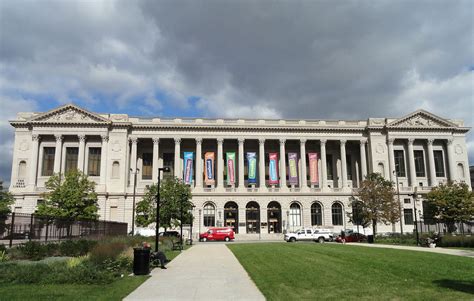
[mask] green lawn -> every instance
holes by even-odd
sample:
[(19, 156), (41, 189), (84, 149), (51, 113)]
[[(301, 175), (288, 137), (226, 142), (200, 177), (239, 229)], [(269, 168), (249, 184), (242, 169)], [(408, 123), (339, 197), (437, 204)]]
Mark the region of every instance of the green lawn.
[(368, 300), (474, 300), (474, 259), (455, 256), (421, 252), (333, 244), (285, 243), (266, 243), (264, 244), (239, 244), (227, 245), (236, 256), (259, 288), (268, 300), (295, 300), (306, 299), (319, 300), (323, 299)]

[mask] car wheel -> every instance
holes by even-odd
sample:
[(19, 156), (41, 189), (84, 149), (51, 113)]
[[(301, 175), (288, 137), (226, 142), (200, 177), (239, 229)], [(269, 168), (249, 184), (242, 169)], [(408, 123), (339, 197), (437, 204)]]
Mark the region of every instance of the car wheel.
[(319, 243), (324, 243), (325, 241), (324, 237), (319, 237), (318, 240)]
[(207, 238), (203, 237), (205, 238), (202, 238), (202, 241), (205, 242), (207, 241)]
[(293, 237), (292, 237), (288, 240), (291, 242), (295, 242), (297, 240)]
[(231, 240), (230, 239), (229, 237), (225, 237), (225, 241), (227, 242)]

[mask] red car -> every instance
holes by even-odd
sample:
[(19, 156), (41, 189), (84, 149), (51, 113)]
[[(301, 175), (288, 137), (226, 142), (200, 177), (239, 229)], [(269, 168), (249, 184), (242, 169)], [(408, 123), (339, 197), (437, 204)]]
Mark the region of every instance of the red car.
[[(367, 241), (367, 237), (365, 235), (358, 233), (350, 233), (345, 236), (345, 242), (360, 242)], [(336, 242), (338, 242), (342, 243), (342, 238), (340, 235), (336, 238)]]
[(213, 240), (218, 241), (218, 240), (229, 241), (234, 239), (235, 238), (234, 234), (234, 230), (231, 228), (225, 227), (227, 228), (210, 228), (204, 233), (200, 234), (199, 239), (201, 241), (209, 241)]

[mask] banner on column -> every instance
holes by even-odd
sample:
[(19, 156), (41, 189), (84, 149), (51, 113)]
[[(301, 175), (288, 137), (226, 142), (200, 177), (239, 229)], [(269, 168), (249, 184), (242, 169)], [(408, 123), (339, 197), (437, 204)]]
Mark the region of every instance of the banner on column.
[(297, 153), (288, 153), (289, 176), (289, 181), (288, 181), (290, 185), (297, 185), (298, 183), (298, 172), (297, 163), (298, 157)]
[(226, 168), (227, 180), (227, 184), (230, 185), (230, 186), (235, 184), (235, 152), (227, 152), (226, 155)]
[(277, 184), (279, 183), (278, 172), (278, 153), (269, 153), (269, 184)]
[(310, 174), (310, 183), (316, 185), (314, 184), (319, 184), (318, 169), (318, 154), (316, 153), (308, 153), (309, 162)]
[(214, 152), (206, 152), (205, 155), (205, 184), (208, 185), (215, 185), (214, 172), (215, 157)]
[(184, 166), (183, 175), (184, 183), (189, 185), (192, 183), (193, 177), (193, 167), (194, 153), (192, 152), (184, 152), (183, 155), (184, 159), (183, 157), (184, 164), (182, 165)]
[(247, 152), (248, 172), (248, 183), (251, 184), (256, 184), (257, 180), (257, 162), (256, 153), (254, 152)]

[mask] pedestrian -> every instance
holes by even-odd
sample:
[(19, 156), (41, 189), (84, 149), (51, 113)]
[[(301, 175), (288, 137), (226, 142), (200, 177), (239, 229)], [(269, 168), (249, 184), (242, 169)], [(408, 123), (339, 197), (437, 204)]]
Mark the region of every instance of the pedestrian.
[(167, 260), (166, 255), (161, 251), (157, 251), (159, 252), (153, 253), (152, 258), (154, 260), (159, 260), (160, 262), (161, 269), (167, 269), (165, 265), (170, 260)]
[(341, 232), (341, 240), (344, 245), (346, 243), (345, 232), (343, 229)]

